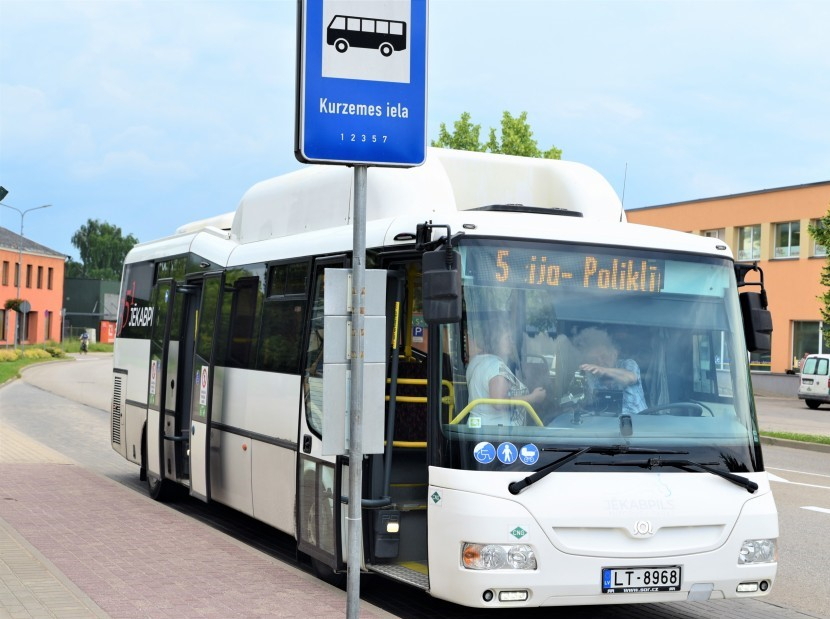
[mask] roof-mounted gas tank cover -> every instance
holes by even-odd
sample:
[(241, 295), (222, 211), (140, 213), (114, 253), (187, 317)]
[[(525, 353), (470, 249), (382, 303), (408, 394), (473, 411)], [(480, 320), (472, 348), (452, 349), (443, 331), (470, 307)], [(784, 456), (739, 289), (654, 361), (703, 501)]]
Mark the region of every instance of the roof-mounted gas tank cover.
[(523, 204), (492, 204), (471, 209), (469, 210), (481, 211), (524, 213), (555, 215), (573, 217), (583, 217), (583, 213), (565, 208), (557, 207), (546, 208), (544, 207), (528, 206)]

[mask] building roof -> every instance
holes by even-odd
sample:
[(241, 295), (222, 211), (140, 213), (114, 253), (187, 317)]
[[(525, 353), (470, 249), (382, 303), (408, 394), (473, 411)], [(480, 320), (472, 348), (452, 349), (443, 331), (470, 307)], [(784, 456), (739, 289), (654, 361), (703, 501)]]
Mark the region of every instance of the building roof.
[(709, 197), (664, 204), (653, 205), (629, 209), (626, 211), (635, 211), (662, 208), (710, 201), (736, 198), (755, 195), (760, 195), (770, 193), (810, 188), (822, 186), (826, 185), (830, 185), (830, 180), (811, 183), (787, 186), (740, 193)]
[(24, 253), (66, 258), (66, 255), (35, 242), (4, 227), (0, 227), (0, 249), (4, 249), (17, 252), (22, 249)]

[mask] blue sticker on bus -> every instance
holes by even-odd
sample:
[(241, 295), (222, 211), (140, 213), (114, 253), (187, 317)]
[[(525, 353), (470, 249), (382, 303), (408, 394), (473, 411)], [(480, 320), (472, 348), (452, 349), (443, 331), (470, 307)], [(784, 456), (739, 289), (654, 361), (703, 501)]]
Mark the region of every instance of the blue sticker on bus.
[(519, 457), (522, 463), (526, 465), (534, 465), (539, 459), (540, 453), (538, 448), (533, 444), (528, 444), (523, 446), (522, 446), (519, 452)]
[(512, 464), (517, 460), (518, 452), (516, 446), (509, 442), (505, 442), (499, 445), (497, 455), (500, 461), (505, 464)]
[(494, 446), (488, 442), (482, 442), (477, 444), (474, 450), (474, 457), (479, 463), (488, 464), (495, 459), (496, 455)]

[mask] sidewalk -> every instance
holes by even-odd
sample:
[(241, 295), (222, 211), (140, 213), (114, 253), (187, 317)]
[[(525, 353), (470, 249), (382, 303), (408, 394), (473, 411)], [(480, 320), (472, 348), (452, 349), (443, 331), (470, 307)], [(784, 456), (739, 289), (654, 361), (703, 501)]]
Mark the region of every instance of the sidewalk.
[[(314, 577), (251, 548), (218, 531), (87, 470), (3, 424), (0, 417), (0, 618), (101, 618), (126, 619), (290, 617), (327, 618), (346, 616), (346, 592), (328, 585)], [(388, 613), (361, 602), (361, 616), (369, 619), (394, 617)]]

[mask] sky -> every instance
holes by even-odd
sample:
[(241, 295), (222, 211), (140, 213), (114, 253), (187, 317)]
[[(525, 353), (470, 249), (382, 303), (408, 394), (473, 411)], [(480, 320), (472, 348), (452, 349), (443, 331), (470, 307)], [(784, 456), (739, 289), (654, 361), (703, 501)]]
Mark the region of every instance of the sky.
[[(627, 209), (830, 180), (830, 3), (823, 0), (676, 1), (430, 0), (428, 23), (427, 140), (437, 139), (441, 121), (450, 126), (466, 111), (482, 129), (482, 142), (507, 110), (515, 116), (524, 111), (540, 148), (560, 147), (563, 159), (584, 163), (606, 176)], [(23, 211), (51, 203), (22, 217), (25, 237), (77, 259), (70, 237), (91, 218), (107, 222), (145, 242), (168, 235), (182, 224), (234, 210), (245, 191), (256, 182), (301, 168), (294, 155), (297, 2), (293, 0), (98, 0), (76, 1), (0, 0), (0, 184), (10, 192), (2, 202)], [(20, 233), (21, 215), (0, 207), (0, 225)]]

